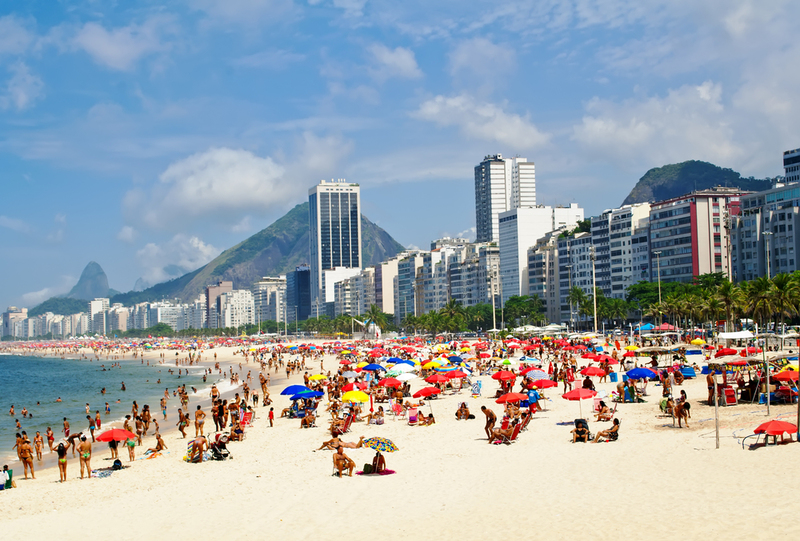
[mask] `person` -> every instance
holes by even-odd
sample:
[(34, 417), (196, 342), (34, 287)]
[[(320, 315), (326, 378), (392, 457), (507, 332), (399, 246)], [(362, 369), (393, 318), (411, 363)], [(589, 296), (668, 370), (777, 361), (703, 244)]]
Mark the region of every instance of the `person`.
[(582, 386), (582, 388), (591, 390), (595, 390), (595, 386), (590, 377), (587, 375), (583, 381)]
[(133, 438), (130, 438), (126, 439), (125, 444), (127, 446), (129, 454), (129, 461), (132, 462), (135, 460), (135, 454), (136, 440), (132, 439)]
[(274, 408), (272, 407), (271, 406), (269, 412), (268, 416), (270, 425), (270, 427), (273, 427), (274, 419)]
[(607, 420), (608, 416), (609, 416), (610, 410), (603, 400), (601, 400), (598, 405), (598, 410), (596, 413), (595, 421)]
[(208, 450), (208, 442), (204, 435), (200, 435), (194, 439), (189, 457), (189, 461), (193, 463), (201, 463), (203, 460), (203, 455), (204, 451)]
[(26, 437), (21, 440), (18, 450), (18, 455), (23, 464), (25, 480), (28, 478), (28, 470), (30, 467), (31, 477), (35, 480), (33, 460), (33, 450), (30, 441)]
[(156, 433), (156, 444), (155, 448), (151, 448), (146, 451), (149, 452), (154, 452), (152, 453), (163, 451), (161, 450), (167, 449), (167, 447), (162, 438), (160, 434)]
[(111, 451), (111, 459), (113, 460), (118, 458), (118, 441), (114, 440), (110, 440), (108, 444), (109, 448)]
[(493, 429), (490, 435), (488, 442), (490, 444), (494, 441), (499, 439), (500, 441), (504, 438), (510, 438), (518, 422), (516, 419), (505, 429), (501, 428), (497, 428)]
[(57, 447), (56, 451), (58, 459), (58, 464), (60, 476), (60, 482), (63, 482), (67, 480), (67, 475), (66, 471), (67, 465), (67, 450), (63, 442), (60, 442)]
[(196, 409), (195, 416), (195, 420), (196, 436), (203, 434), (203, 427), (205, 420), (206, 414), (202, 410), (199, 404)]
[(581, 421), (576, 422), (575, 428), (571, 432), (573, 436), (572, 443), (579, 442), (588, 442), (589, 432), (588, 427), (584, 421), (580, 420)]
[(383, 406), (379, 406), (377, 411), (373, 413), (368, 414), (367, 419), (368, 424), (383, 424), (384, 414)]
[(64, 438), (68, 438), (70, 434), (70, 425), (65, 416), (63, 419), (63, 426)]
[(343, 451), (344, 447), (340, 446), (333, 455), (333, 465), (338, 471), (338, 476), (342, 477), (343, 470), (347, 469), (350, 477), (352, 477), (353, 471), (355, 467), (355, 462), (346, 455)]
[(188, 423), (186, 416), (183, 414), (182, 409), (179, 408), (178, 411), (179, 421), (177, 425), (181, 433), (183, 438), (185, 438), (186, 434), (185, 430)]
[(714, 376), (711, 372), (706, 377), (707, 386), (708, 392), (708, 404), (710, 405), (714, 403), (714, 387), (715, 383)]
[(54, 434), (50, 426), (47, 427), (46, 435), (50, 451), (52, 453), (54, 449), (53, 450), (54, 438)]
[(93, 442), (95, 441), (94, 432), (96, 428), (95, 422), (94, 420), (90, 415), (86, 415), (86, 417), (89, 422), (89, 427), (90, 435), (92, 439), (92, 443)]
[(457, 420), (466, 420), (470, 418), (470, 413), (468, 408), (465, 402), (462, 402), (459, 407), (455, 415)]
[(312, 410), (309, 408), (305, 410), (305, 415), (301, 420), (301, 424), (300, 428), (310, 428), (314, 426), (314, 422), (316, 418)]
[(435, 424), (435, 421), (433, 413), (429, 413), (427, 417), (423, 416), (425, 415), (420, 415), (418, 426), (429, 426)]
[(34, 440), (34, 446), (37, 457), (37, 460), (42, 461), (43, 442), (44, 444), (43, 438), (39, 431), (37, 431)]
[(681, 390), (680, 395), (673, 409), (675, 417), (678, 419), (678, 424), (679, 428), (682, 428), (682, 420), (688, 429), (688, 418), (690, 418), (690, 405), (687, 401), (687, 396), (685, 390)]
[(86, 467), (87, 477), (91, 478), (91, 468), (90, 463), (92, 451), (92, 444), (87, 440), (86, 436), (82, 436), (80, 445), (78, 447), (81, 472), (81, 479), (83, 479), (84, 467)]
[(373, 459), (372, 466), (372, 473), (380, 474), (386, 470), (386, 465), (384, 457), (380, 451), (376, 451), (376, 455)]
[(485, 432), (488, 438), (491, 442), (492, 436), (492, 430), (494, 427), (497, 420), (496, 414), (490, 409), (485, 406), (481, 406), (481, 411), (485, 414), (486, 418)]
[(616, 439), (619, 432), (620, 423), (619, 419), (615, 418), (613, 424), (612, 428), (608, 430), (599, 431), (593, 441), (596, 444), (602, 437), (609, 441), (613, 438)]
[(335, 451), (341, 447), (351, 448), (354, 449), (361, 448), (363, 444), (364, 437), (362, 435), (357, 443), (344, 442), (338, 437), (334, 437), (331, 439), (324, 442), (319, 449), (313, 451), (324, 450), (331, 450)]

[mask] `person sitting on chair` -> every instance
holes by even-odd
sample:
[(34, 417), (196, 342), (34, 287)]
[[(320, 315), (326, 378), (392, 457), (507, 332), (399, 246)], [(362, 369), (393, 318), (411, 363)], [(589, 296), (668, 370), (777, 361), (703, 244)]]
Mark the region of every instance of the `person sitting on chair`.
[(468, 408), (465, 402), (462, 402), (459, 407), (455, 415), (457, 420), (466, 420), (470, 418), (470, 413)]
[(595, 386), (590, 377), (586, 376), (582, 384), (582, 388), (591, 390), (595, 390)]
[(596, 414), (596, 421), (607, 420), (610, 415), (610, 411), (608, 407), (605, 402), (601, 400), (598, 405), (598, 410)]
[(607, 441), (611, 441), (617, 439), (619, 431), (620, 424), (619, 419), (614, 419), (613, 425), (611, 429), (598, 432), (593, 442), (596, 443), (602, 438), (606, 439)]
[(427, 419), (424, 415), (420, 415), (418, 425), (421, 426), (429, 426), (436, 423), (432, 412), (427, 417)]
[(301, 420), (301, 424), (300, 428), (310, 428), (314, 426), (315, 418), (316, 418), (312, 409), (306, 409), (305, 416)]
[(384, 417), (384, 411), (382, 406), (379, 406), (377, 411), (373, 413), (367, 414), (367, 420), (368, 424), (382, 424), (382, 422), (379, 423), (379, 418), (381, 421)]
[(573, 443), (578, 442), (588, 442), (589, 431), (587, 426), (585, 422), (581, 421), (582, 422), (576, 422), (576, 426), (571, 432), (573, 436)]
[(376, 473), (379, 474), (386, 470), (386, 465), (384, 456), (382, 455), (380, 451), (376, 451), (376, 455), (373, 459), (372, 466), (372, 473)]
[(355, 467), (355, 462), (346, 455), (343, 451), (344, 447), (340, 446), (333, 455), (333, 463), (334, 467), (338, 470), (338, 476), (341, 477), (344, 470), (347, 469), (349, 476), (353, 477), (352, 476), (353, 471)]
[(492, 429), (488, 442), (490, 444), (497, 440), (501, 441), (505, 438), (508, 439), (512, 436), (514, 429), (518, 422), (517, 420), (514, 420), (507, 429), (497, 428)]

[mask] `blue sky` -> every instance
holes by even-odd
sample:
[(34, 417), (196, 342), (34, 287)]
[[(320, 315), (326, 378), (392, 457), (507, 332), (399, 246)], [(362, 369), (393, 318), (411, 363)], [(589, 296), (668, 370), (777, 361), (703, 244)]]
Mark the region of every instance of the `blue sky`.
[(0, 274), (0, 305), (31, 305), (71, 288), (88, 260), (100, 262), (114, 288), (127, 292), (141, 276), (152, 284), (179, 270), (191, 271), (267, 225), (307, 197), (307, 189), (322, 178), (346, 178), (361, 184), (364, 213), (405, 245), (423, 247), (440, 235), (470, 235), (474, 227), (472, 168), (488, 153), (518, 154), (536, 162), (539, 203), (580, 203), (590, 215), (618, 205), (647, 168), (698, 158), (757, 177), (782, 175), (781, 151), (800, 146), (800, 72), (795, 68), (800, 49), (795, 30), (800, 4), (787, 1), (703, 0), (520, 0), (504, 2), (343, 0), (199, 0), (166, 3), (33, 1), (0, 2)]

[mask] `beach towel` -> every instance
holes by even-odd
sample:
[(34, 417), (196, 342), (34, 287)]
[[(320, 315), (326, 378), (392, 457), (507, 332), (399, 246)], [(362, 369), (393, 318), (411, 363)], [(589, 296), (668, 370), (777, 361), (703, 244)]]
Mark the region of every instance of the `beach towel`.
[(472, 384), (472, 395), (473, 397), (477, 397), (481, 396), (482, 381), (477, 381)]
[(387, 469), (380, 473), (372, 473), (366, 474), (362, 471), (358, 471), (357, 470), (356, 475), (373, 476), (382, 476), (395, 474), (396, 472), (392, 470)]

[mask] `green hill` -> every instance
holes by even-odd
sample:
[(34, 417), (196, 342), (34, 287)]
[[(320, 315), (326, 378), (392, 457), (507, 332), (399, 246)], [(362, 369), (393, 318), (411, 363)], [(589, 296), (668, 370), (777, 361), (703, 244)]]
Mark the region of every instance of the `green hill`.
[(32, 317), (41, 315), (47, 312), (51, 312), (58, 315), (69, 315), (87, 311), (88, 301), (86, 300), (61, 297), (52, 297), (28, 311), (28, 316)]
[[(309, 235), (308, 202), (298, 205), (271, 225), (235, 246), (225, 251), (205, 266), (181, 277), (154, 286), (139, 292), (130, 292), (114, 296), (110, 302), (128, 305), (165, 298), (178, 298), (184, 301), (190, 301), (198, 297), (206, 286), (220, 280), (232, 280), (234, 288), (247, 288), (264, 276), (275, 276), (293, 271), (299, 264), (309, 262)], [(387, 233), (362, 215), (362, 262), (365, 267), (376, 264), (401, 252), (405, 249)]]
[(693, 160), (682, 163), (667, 165), (649, 170), (637, 183), (623, 202), (622, 205), (646, 202), (655, 202), (680, 196), (693, 191), (711, 188), (716, 186), (735, 187), (748, 191), (761, 191), (771, 187), (771, 179), (744, 178), (737, 172), (727, 168), (722, 168), (707, 162)]

